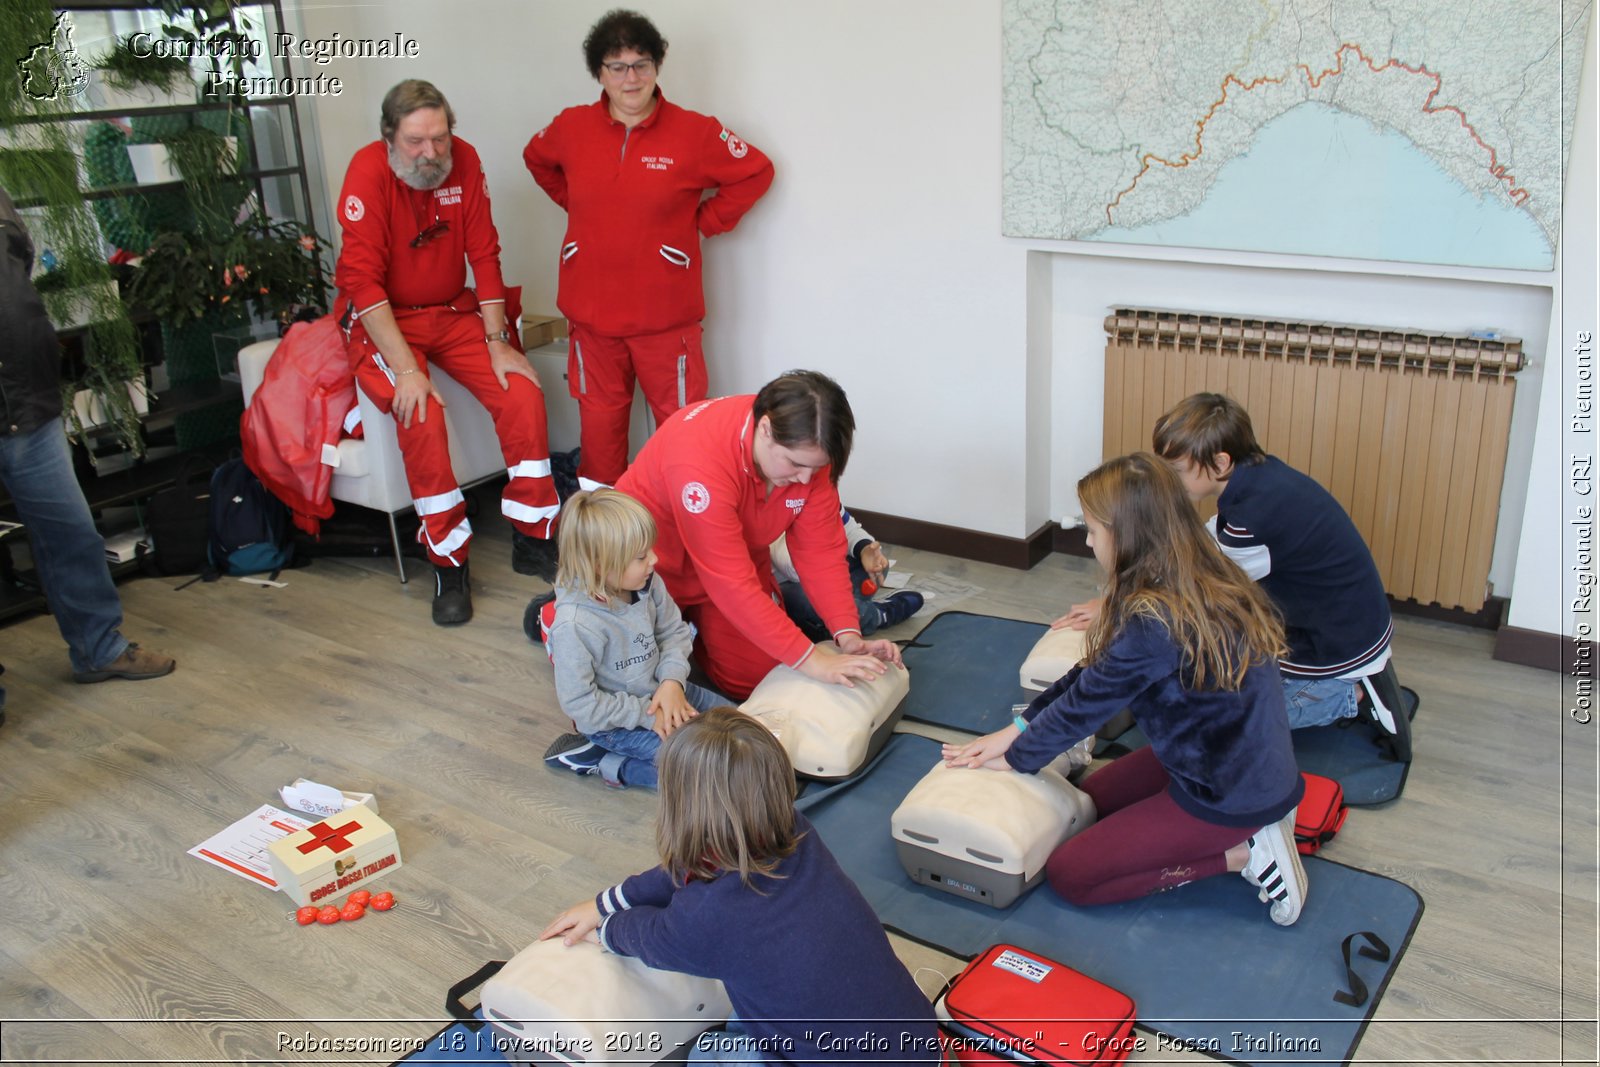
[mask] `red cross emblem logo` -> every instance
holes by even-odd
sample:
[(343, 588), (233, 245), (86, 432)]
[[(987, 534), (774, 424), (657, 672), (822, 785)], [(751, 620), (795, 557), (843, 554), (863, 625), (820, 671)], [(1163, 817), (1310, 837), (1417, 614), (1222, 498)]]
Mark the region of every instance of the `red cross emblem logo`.
[(685, 510), (693, 514), (698, 514), (704, 512), (710, 504), (711, 497), (709, 492), (703, 484), (698, 482), (689, 482), (682, 489), (682, 503)]
[(304, 854), (309, 854), (325, 846), (336, 854), (353, 847), (347, 836), (363, 828), (359, 822), (351, 821), (340, 827), (335, 828), (325, 821), (308, 828), (308, 832), (313, 835), (313, 839), (298, 846), (298, 850)]

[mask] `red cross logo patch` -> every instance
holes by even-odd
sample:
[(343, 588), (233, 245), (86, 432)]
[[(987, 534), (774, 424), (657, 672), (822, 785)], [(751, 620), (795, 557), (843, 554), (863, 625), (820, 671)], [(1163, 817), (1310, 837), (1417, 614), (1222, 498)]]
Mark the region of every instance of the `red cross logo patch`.
[(711, 499), (709, 491), (701, 482), (689, 482), (682, 489), (682, 504), (685, 510), (692, 514), (698, 514), (704, 512), (709, 506)]
[(325, 821), (308, 828), (308, 832), (313, 835), (312, 839), (298, 846), (298, 850), (304, 854), (309, 854), (325, 846), (336, 854), (353, 847), (347, 836), (362, 829), (361, 823), (353, 821), (336, 828)]

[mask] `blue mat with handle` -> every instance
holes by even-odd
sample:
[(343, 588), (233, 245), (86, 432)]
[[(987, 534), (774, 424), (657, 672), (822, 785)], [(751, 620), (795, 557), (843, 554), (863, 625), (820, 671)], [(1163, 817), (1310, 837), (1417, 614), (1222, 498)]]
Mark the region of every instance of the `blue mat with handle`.
[[(1335, 1064), (1349, 1060), (1420, 919), (1424, 902), (1412, 888), (1392, 879), (1313, 857), (1304, 859), (1309, 888), (1305, 910), (1292, 928), (1273, 925), (1254, 888), (1237, 876), (1212, 877), (1134, 902), (1088, 908), (1073, 908), (1042, 885), (1001, 911), (916, 884), (901, 869), (890, 833), (890, 816), (909, 790), (939, 760), (939, 743), (919, 736), (895, 735), (866, 773), (843, 784), (809, 789), (798, 803), (888, 928), (959, 957), (970, 957), (993, 943), (1008, 942), (1050, 957), (1125, 992), (1135, 1000), (1148, 1054), (1183, 1047), (1261, 1065), (1309, 1060)], [(1350, 944), (1353, 973), (1368, 993), (1363, 1005), (1340, 1003), (1334, 994), (1352, 989), (1340, 946), (1359, 931), (1374, 934), (1390, 951), (1385, 963), (1360, 954), (1367, 942), (1358, 938)]]
[[(957, 611), (940, 613), (904, 647), (902, 655), (911, 677), (904, 718), (979, 734), (995, 731), (1011, 721), (1013, 705), (1027, 703), (1038, 694), (1019, 685), (1019, 668), (1048, 626), (1043, 624)], [(1349, 720), (1343, 724), (1294, 731), (1292, 737), (1300, 769), (1339, 781), (1350, 806), (1374, 805), (1394, 799), (1402, 792), (1410, 764), (1391, 759), (1380, 743), (1378, 729), (1366, 721)], [(1110, 743), (1128, 751), (1147, 743), (1135, 728)], [(1414, 717), (1417, 706), (1416, 693), (1404, 690), (1408, 715)]]

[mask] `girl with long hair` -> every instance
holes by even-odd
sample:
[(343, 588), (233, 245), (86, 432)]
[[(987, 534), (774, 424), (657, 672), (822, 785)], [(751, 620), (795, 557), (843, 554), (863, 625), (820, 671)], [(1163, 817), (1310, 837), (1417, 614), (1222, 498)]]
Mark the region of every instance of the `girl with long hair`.
[(794, 810), (795, 774), (783, 747), (762, 724), (728, 706), (705, 712), (672, 733), (661, 747), (656, 843), (661, 864), (564, 911), (542, 932), (541, 939), (561, 937), (568, 946), (588, 937), (614, 953), (635, 956), (649, 966), (722, 980), (736, 1015), (726, 1030), (701, 1035), (688, 1062), (801, 1063), (821, 1061), (938, 1064), (941, 1051), (931, 1006), (895, 955), (875, 914), (801, 813)]
[(1218, 548), (1201, 524), (1174, 470), (1153, 454), (1139, 453), (1107, 462), (1080, 480), (1078, 490), (1094, 555), (1106, 574), (1103, 608), (1087, 634), (1085, 660), (1039, 697), (1010, 726), (964, 745), (944, 745), (944, 758), (950, 765), (1034, 773), (1124, 708), (1130, 709), (1151, 744), (1084, 778), (1081, 787), (1095, 802), (1100, 821), (1060, 846), (1047, 863), (1047, 879), (1072, 904), (1088, 905), (1126, 900), (1226, 872), (1237, 872), (1258, 889), (1274, 923), (1290, 926), (1300, 914), (1308, 886), (1293, 840), (1294, 815), (1304, 788), (1293, 754), (1275, 658), (1284, 649), (1283, 627), (1267, 597)]

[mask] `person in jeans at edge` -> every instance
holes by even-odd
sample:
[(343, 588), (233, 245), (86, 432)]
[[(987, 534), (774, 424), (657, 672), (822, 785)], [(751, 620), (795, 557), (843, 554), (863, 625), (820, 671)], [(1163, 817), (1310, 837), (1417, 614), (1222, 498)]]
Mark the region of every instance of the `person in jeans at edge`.
[[(31, 278), (34, 255), (32, 240), (8, 193), (0, 189), (0, 330), (7, 343), (0, 364), (0, 478), (29, 534), (34, 563), (50, 610), (68, 647), (74, 682), (87, 684), (116, 679), (144, 680), (171, 674), (176, 660), (133, 644), (119, 632), (123, 621), (120, 600), (106, 563), (105, 546), (75, 475), (61, 418), (61, 352), (57, 336)], [(0, 723), (4, 723), (5, 689), (0, 686)]]

